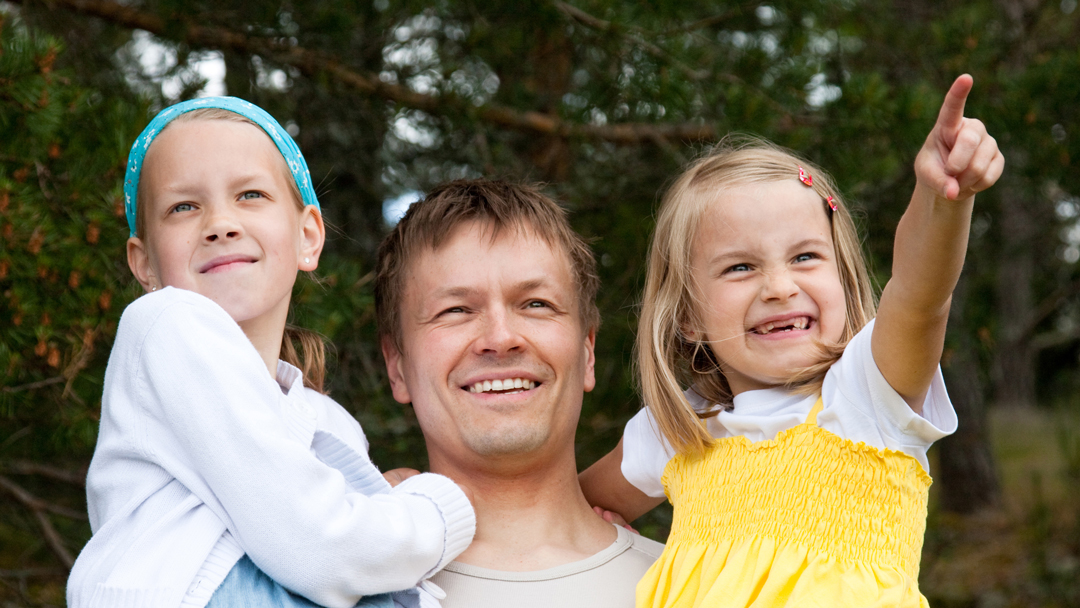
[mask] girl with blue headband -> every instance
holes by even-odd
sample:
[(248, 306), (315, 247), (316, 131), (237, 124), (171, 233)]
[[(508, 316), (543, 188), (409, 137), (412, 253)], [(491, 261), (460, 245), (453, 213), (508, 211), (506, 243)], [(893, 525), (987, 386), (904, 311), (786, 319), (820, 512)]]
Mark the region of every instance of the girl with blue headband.
[(315, 271), (326, 233), (305, 160), (289, 135), (261, 108), (237, 98), (196, 99), (169, 107), (156, 116), (132, 146), (125, 181), (126, 210), (131, 235), (127, 249), (129, 267), (146, 292), (123, 312), (106, 373), (98, 441), (86, 481), (92, 536), (72, 569), (66, 596), (70, 607), (125, 606), (226, 607), (235, 605), (328, 607), (434, 605), (440, 591), (425, 580), (467, 548), (475, 529), (474, 511), (462, 490), (448, 478), (431, 474), (382, 475), (367, 456), (367, 440), (355, 419), (322, 391), (322, 341), (310, 341), (302, 366), (285, 327), (297, 271)]

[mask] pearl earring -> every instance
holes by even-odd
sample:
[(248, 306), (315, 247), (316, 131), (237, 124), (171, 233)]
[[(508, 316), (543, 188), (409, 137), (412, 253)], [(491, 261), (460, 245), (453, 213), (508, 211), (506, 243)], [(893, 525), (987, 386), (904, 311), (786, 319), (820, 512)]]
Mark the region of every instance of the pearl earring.
[(305, 256), (304, 261), (305, 264), (310, 263), (310, 258)]

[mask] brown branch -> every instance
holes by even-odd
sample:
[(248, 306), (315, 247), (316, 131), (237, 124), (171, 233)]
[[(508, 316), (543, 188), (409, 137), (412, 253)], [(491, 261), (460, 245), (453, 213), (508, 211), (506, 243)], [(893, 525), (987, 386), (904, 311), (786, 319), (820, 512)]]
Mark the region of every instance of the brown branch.
[(1038, 325), (1056, 311), (1069, 300), (1080, 293), (1080, 278), (1071, 283), (1056, 290), (1039, 304), (1030, 318), (1025, 324), (1021, 333), (1022, 339), (1030, 338), (1034, 333)]
[(756, 1), (748, 2), (720, 14), (698, 20), (684, 26), (663, 32), (664, 35), (669, 35), (675, 33), (686, 33), (710, 27), (744, 14), (746, 10), (759, 6), (762, 2)]
[(16, 461), (0, 462), (0, 471), (5, 471), (12, 474), (21, 475), (36, 475), (85, 488), (85, 481), (86, 475), (85, 471), (72, 471), (30, 461)]
[(564, 2), (556, 1), (555, 6), (558, 10), (579, 23), (596, 30), (604, 32), (614, 32), (619, 34), (655, 57), (671, 64), (692, 80), (699, 80), (709, 77), (710, 73), (708, 70), (696, 70), (674, 57), (668, 52), (656, 45), (645, 40), (641, 35), (629, 33), (622, 33), (609, 21), (602, 20)]
[[(498, 104), (489, 104), (474, 108), (469, 101), (452, 94), (432, 95), (418, 93), (402, 85), (384, 82), (374, 75), (366, 75), (342, 64), (333, 57), (290, 44), (287, 39), (258, 38), (222, 28), (189, 24), (180, 28), (166, 27), (166, 21), (155, 15), (109, 0), (50, 0), (49, 5), (104, 19), (122, 27), (144, 30), (157, 36), (204, 48), (225, 49), (245, 54), (257, 54), (296, 68), (308, 77), (325, 74), (358, 91), (385, 99), (403, 106), (431, 113), (441, 113), (452, 110), (470, 113), (485, 122), (505, 128), (536, 134), (569, 138), (597, 139), (623, 145), (631, 145), (649, 142), (658, 137), (670, 140), (709, 140), (718, 138), (717, 128), (706, 124), (627, 123), (603, 125), (585, 125), (567, 122), (553, 115), (532, 111), (522, 111)], [(11, 0), (18, 5), (27, 0)]]
[(0, 578), (10, 578), (21, 579), (39, 577), (52, 577), (66, 575), (66, 570), (55, 568), (26, 568), (22, 569), (0, 569)]
[(1080, 339), (1080, 328), (1076, 328), (1063, 332), (1051, 332), (1034, 336), (1030, 339), (1029, 344), (1032, 349), (1037, 352), (1046, 349), (1067, 344)]
[(62, 375), (48, 379), (11, 387), (4, 387), (0, 388), (0, 392), (7, 393), (11, 393), (20, 392), (26, 390), (33, 390), (64, 382), (68, 379)]
[[(51, 505), (34, 496), (4, 476), (0, 475), (0, 488), (5, 490), (19, 502), (33, 513), (38, 522), (47, 543), (66, 568), (70, 570), (74, 563), (74, 559), (64, 544), (62, 539), (45, 512), (49, 511), (70, 517), (75, 512), (64, 508)], [(77, 516), (85, 519), (85, 515), (77, 514)], [(61, 512), (54, 510), (58, 508)]]

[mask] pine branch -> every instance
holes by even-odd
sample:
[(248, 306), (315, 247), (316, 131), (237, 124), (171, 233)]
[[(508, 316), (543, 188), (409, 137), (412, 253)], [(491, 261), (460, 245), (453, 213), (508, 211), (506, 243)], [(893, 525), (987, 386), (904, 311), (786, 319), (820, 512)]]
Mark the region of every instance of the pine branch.
[(72, 471), (52, 466), (30, 461), (17, 460), (15, 461), (0, 462), (0, 471), (5, 471), (12, 474), (21, 475), (36, 475), (85, 488), (86, 471)]
[[(452, 94), (431, 95), (418, 93), (402, 85), (384, 82), (375, 75), (364, 74), (341, 63), (334, 57), (290, 44), (286, 40), (255, 37), (223, 28), (203, 26), (189, 23), (181, 27), (167, 27), (166, 21), (156, 15), (109, 0), (50, 0), (49, 5), (100, 18), (125, 28), (144, 30), (159, 37), (203, 48), (226, 49), (243, 54), (264, 56), (293, 67), (309, 77), (324, 74), (360, 92), (385, 99), (403, 106), (435, 114), (444, 114), (454, 111), (472, 114), (482, 121), (503, 128), (548, 136), (600, 140), (622, 145), (634, 145), (652, 142), (658, 139), (694, 141), (717, 139), (718, 133), (714, 125), (693, 123), (628, 123), (601, 125), (587, 125), (568, 122), (554, 115), (533, 111), (521, 111), (504, 105), (489, 104), (474, 108), (469, 101)], [(11, 0), (16, 4), (23, 4), (27, 0)]]
[(654, 44), (649, 42), (642, 37), (641, 32), (635, 33), (623, 33), (610, 22), (595, 17), (582, 10), (560, 1), (555, 1), (555, 7), (570, 18), (590, 28), (603, 32), (615, 32), (655, 57), (672, 65), (681, 71), (688, 78), (692, 80), (701, 80), (710, 76), (709, 70), (696, 70), (677, 59), (665, 50)]
[(29, 383), (12, 387), (0, 387), (0, 392), (5, 393), (14, 393), (26, 390), (32, 390), (64, 382), (68, 379), (62, 375), (48, 379)]
[(0, 489), (6, 490), (10, 494), (20, 503), (33, 513), (38, 522), (46, 542), (69, 571), (74, 563), (74, 559), (70, 552), (64, 544), (63, 540), (48, 518), (46, 511), (53, 512), (57, 514), (78, 519), (86, 519), (86, 515), (48, 503), (36, 497), (4, 476), (0, 475)]

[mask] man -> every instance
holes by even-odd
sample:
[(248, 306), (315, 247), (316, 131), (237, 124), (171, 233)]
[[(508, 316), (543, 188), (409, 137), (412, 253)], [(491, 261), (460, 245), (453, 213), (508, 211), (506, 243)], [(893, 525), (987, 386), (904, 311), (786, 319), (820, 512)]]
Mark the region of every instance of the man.
[(425, 437), (431, 470), (452, 478), (470, 493), (478, 521), (474, 542), (459, 558), (431, 580), (447, 592), (443, 608), (501, 606), (631, 607), (637, 581), (661, 552), (662, 545), (605, 522), (593, 512), (578, 486), (574, 441), (583, 395), (594, 386), (594, 345), (599, 316), (594, 302), (599, 283), (590, 249), (570, 227), (561, 208), (534, 188), (478, 179), (445, 184), (414, 205), (380, 247), (375, 292), (383, 352), (396, 401), (412, 404)]

